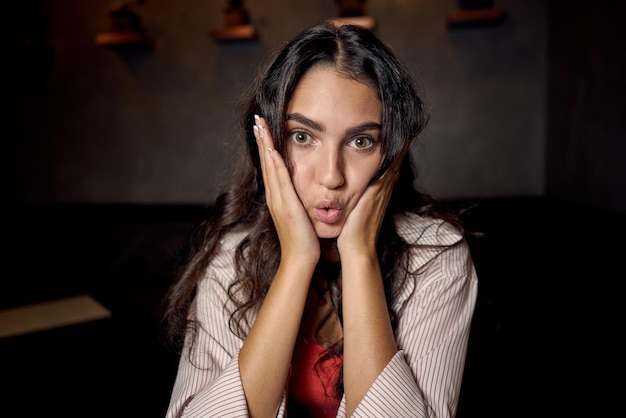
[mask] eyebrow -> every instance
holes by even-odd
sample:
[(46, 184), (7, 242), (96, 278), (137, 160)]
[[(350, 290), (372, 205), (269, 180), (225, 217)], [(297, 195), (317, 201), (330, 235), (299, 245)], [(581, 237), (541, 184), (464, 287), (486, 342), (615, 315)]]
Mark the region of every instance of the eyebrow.
[[(321, 132), (325, 132), (324, 126), (298, 113), (295, 113), (286, 115), (285, 119), (286, 121), (293, 120), (302, 124), (310, 128)], [(346, 130), (346, 135), (351, 135), (359, 133), (370, 130), (382, 130), (382, 126), (380, 123), (372, 122), (368, 122), (352, 127)]]

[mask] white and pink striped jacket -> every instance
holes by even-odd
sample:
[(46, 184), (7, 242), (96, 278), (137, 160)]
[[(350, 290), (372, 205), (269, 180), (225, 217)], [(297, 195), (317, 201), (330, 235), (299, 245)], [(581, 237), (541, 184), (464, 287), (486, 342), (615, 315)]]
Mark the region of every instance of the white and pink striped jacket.
[[(471, 322), (477, 296), (478, 282), (468, 244), (456, 230), (439, 220), (411, 214), (396, 217), (395, 221), (398, 234), (406, 241), (413, 244), (410, 250), (410, 270), (420, 272), (413, 280), (409, 280), (392, 307), (398, 314), (396, 337), (399, 350), (380, 374), (354, 412), (353, 417), (453, 417), (456, 411), (464, 367)], [(248, 417), (248, 411), (238, 365), (238, 354), (243, 342), (231, 332), (228, 326), (228, 307), (233, 306), (228, 299), (226, 289), (235, 272), (233, 259), (234, 249), (246, 234), (233, 232), (223, 240), (221, 249), (207, 270), (205, 278), (200, 282), (191, 314), (199, 323), (197, 339), (192, 351), (183, 350), (166, 418), (191, 417)], [(277, 415), (280, 418), (286, 417), (286, 394)], [(344, 396), (337, 414), (337, 418), (344, 418), (346, 414)], [(443, 251), (441, 245), (450, 246)]]

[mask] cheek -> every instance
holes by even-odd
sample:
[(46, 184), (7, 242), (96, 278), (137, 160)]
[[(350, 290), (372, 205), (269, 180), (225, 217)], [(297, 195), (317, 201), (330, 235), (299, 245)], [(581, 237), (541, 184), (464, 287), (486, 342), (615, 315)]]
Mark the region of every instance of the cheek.
[(350, 196), (352, 201), (351, 206), (355, 206), (358, 201), (363, 195), (367, 189), (370, 184), (372, 179), (376, 172), (376, 171), (369, 172), (369, 170), (354, 170), (346, 173), (346, 186), (345, 193)]
[(351, 194), (356, 195), (360, 197), (366, 190), (374, 174), (367, 174), (363, 172), (355, 172), (347, 176), (346, 183), (350, 185)]
[(311, 189), (310, 184), (312, 176), (310, 168), (306, 164), (302, 164), (296, 161), (292, 161), (292, 165), (291, 176), (292, 182), (296, 191), (301, 200), (304, 199), (307, 190)]
[(346, 177), (349, 178), (349, 184), (351, 184), (353, 189), (357, 189), (363, 192), (368, 186), (378, 172), (380, 165), (382, 162), (382, 158), (378, 156), (372, 156), (372, 158), (366, 159), (355, 159), (355, 161), (349, 163), (346, 172)]

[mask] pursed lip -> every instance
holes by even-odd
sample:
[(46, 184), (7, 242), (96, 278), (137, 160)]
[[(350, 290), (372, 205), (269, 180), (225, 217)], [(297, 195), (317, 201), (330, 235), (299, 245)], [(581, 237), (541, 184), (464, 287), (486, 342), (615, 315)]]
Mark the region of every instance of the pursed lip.
[(326, 199), (324, 200), (319, 202), (314, 205), (315, 209), (332, 209), (341, 210), (341, 205), (336, 201), (334, 200)]
[(337, 202), (333, 200), (324, 200), (315, 204), (314, 208), (315, 216), (317, 220), (323, 223), (330, 224), (336, 223), (340, 219), (342, 210), (341, 205)]

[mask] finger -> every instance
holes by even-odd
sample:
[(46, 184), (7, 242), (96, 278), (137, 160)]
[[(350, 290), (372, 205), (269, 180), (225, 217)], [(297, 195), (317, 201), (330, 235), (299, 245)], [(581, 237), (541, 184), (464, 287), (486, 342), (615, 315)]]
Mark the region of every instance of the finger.
[(286, 165), (280, 153), (273, 148), (274, 146), (273, 139), (268, 129), (266, 120), (264, 118), (257, 116), (259, 131), (263, 141), (263, 145), (267, 147), (267, 151), (266, 156), (269, 156), (269, 160), (265, 161), (269, 165), (269, 161), (273, 162), (273, 166), (282, 186), (286, 183), (291, 184), (291, 177)]
[(410, 142), (407, 142), (396, 156), (393, 161), (385, 172), (381, 178), (390, 177), (397, 180), (398, 176), (399, 177), (402, 164), (410, 148)]
[(295, 197), (295, 189), (294, 191), (290, 173), (280, 153), (273, 148), (273, 139), (268, 129), (266, 119), (255, 115), (256, 127), (256, 131), (261, 140), (261, 147), (259, 151), (261, 152), (262, 166), (267, 199), (271, 199), (273, 192), (277, 197), (281, 196), (284, 198), (293, 194)]
[[(254, 115), (255, 120), (255, 124), (253, 127), (253, 132), (257, 141), (257, 145), (259, 149), (259, 155), (263, 180), (265, 186), (266, 196), (269, 192), (268, 188), (267, 167), (267, 147), (265, 143), (263, 128), (260, 122), (260, 118), (258, 115)], [(269, 196), (266, 197), (269, 198)]]
[(255, 114), (255, 130), (258, 135), (259, 140), (259, 150), (261, 158), (264, 175), (264, 180), (269, 180), (272, 175), (274, 168), (273, 160), (270, 153), (275, 152), (274, 148), (273, 139), (268, 129), (265, 119)]
[(258, 115), (255, 115), (255, 126), (257, 126), (259, 135), (263, 145), (268, 149), (273, 149), (274, 145), (273, 143), (273, 139), (269, 131), (266, 120)]

